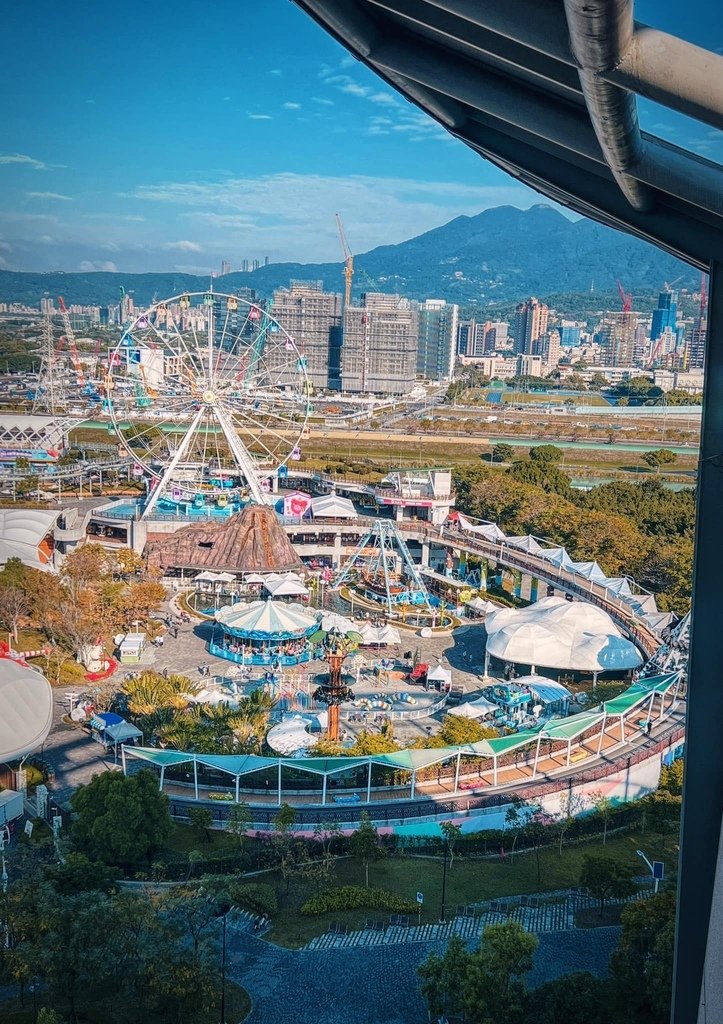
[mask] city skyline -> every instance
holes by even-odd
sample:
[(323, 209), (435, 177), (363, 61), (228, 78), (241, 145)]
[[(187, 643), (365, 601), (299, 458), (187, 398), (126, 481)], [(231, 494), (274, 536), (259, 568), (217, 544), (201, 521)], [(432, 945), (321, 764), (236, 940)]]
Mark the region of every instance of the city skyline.
[[(276, 0), (246, 11), (241, 25), (236, 7), (224, 2), (211, 19), (195, 4), (176, 5), (171, 20), (163, 10), (149, 9), (132, 0), (120, 20), (110, 12), (62, 10), (44, 1), (7, 13), (6, 38), (31, 35), (37, 58), (28, 63), (22, 47), (8, 52), (0, 92), (7, 115), (0, 164), (0, 267), (19, 270), (172, 270), (206, 274), (226, 260), (237, 270), (243, 259), (268, 256), (271, 261), (340, 259), (333, 213), (342, 211), (352, 249), (359, 254), (379, 244), (396, 243), (454, 218), (506, 203), (524, 208), (539, 202), (539, 196), (479, 158), (348, 54), (292, 4)], [(720, 131), (694, 136), (685, 119), (641, 103), (642, 126), (673, 141), (683, 140), (714, 159), (722, 152)], [(656, 24), (666, 17), (667, 5), (654, 11)], [(703, 35), (706, 17), (694, 27)], [(637, 11), (646, 20), (645, 3)]]

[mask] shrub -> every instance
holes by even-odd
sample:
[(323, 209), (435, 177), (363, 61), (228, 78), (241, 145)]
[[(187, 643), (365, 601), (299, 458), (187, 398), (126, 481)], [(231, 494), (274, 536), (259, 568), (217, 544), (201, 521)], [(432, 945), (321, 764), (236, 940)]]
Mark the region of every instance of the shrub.
[(417, 914), (419, 909), (417, 903), (386, 890), (356, 886), (345, 886), (329, 890), (311, 898), (302, 905), (301, 914), (312, 916), (334, 911), (368, 908), (389, 910), (396, 913)]
[(218, 792), (211, 792), (207, 795), (209, 799), (215, 801), (223, 801), (230, 802), (234, 800), (234, 796), (230, 793)]

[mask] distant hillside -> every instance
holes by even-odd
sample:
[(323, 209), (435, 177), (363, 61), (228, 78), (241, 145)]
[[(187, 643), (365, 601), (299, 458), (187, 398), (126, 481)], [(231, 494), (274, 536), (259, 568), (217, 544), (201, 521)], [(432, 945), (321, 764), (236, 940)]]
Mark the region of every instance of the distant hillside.
[[(658, 291), (666, 280), (679, 279), (679, 287), (696, 287), (698, 272), (648, 244), (585, 219), (572, 222), (550, 206), (538, 205), (524, 211), (508, 206), (490, 209), (472, 217), (460, 216), (444, 225), (402, 243), (380, 247), (355, 257), (354, 295), (371, 290), (400, 293), (414, 299), (441, 297), (465, 305), (507, 302), (528, 296), (591, 291), (611, 293), (618, 278), (632, 293)], [(133, 292), (137, 307), (187, 290), (196, 291), (208, 288), (208, 277), (174, 273), (23, 273), (0, 270), (0, 301), (37, 303), (44, 294), (64, 296), (67, 303), (105, 304), (117, 301), (120, 285)], [(247, 273), (237, 272), (216, 280), (219, 291), (251, 286), (263, 297), (294, 279), (322, 280), (327, 289), (342, 290), (342, 263), (306, 264), (280, 262)]]

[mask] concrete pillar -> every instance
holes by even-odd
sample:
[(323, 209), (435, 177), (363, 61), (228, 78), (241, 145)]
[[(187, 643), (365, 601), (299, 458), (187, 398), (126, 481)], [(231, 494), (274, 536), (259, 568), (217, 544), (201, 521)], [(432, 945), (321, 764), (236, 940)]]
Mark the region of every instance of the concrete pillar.
[(430, 561), (430, 546), (428, 541), (423, 541), (421, 545), (421, 563), (420, 563), (422, 567), (429, 567)]

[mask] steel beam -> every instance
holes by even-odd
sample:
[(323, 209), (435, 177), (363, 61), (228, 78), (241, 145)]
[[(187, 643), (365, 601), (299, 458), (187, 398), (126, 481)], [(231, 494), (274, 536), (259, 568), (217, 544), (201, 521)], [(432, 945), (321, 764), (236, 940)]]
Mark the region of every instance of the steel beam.
[(615, 66), (623, 53), (629, 49), (633, 36), (634, 26), (631, 0), (564, 0), (565, 9), (573, 54), (579, 66), (579, 75), (591, 122), (603, 154), (621, 190), (635, 210), (649, 212), (655, 201), (649, 189), (630, 176), (629, 170), (639, 164), (644, 153), (638, 122), (635, 95), (600, 79), (600, 74)]
[[(723, 728), (723, 687), (720, 682), (720, 659), (721, 580), (723, 576), (723, 550), (720, 532), (720, 513), (723, 506), (723, 260), (711, 264), (706, 361), (697, 501), (696, 543), (691, 621), (686, 732), (686, 758), (679, 871), (672, 1024), (692, 1024), (698, 1017), (707, 947), (716, 947), (719, 963), (723, 937), (709, 929), (723, 814), (723, 772), (719, 761), (720, 739)], [(708, 1021), (722, 1018), (708, 1007)]]

